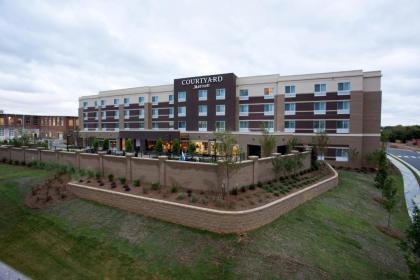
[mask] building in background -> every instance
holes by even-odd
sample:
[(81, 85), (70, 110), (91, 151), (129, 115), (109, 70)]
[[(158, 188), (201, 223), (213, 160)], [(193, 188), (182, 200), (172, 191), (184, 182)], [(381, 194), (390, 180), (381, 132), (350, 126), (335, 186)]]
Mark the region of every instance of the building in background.
[(74, 144), (76, 135), (78, 132), (78, 117), (68, 116), (42, 116), (18, 114), (0, 114), (0, 141), (8, 140), (19, 137), (25, 134), (35, 140), (44, 140), (48, 139), (57, 140), (62, 140), (65, 142), (69, 139), (70, 144)]
[(79, 118), (81, 126), (81, 137), (86, 140), (90, 137), (109, 139), (113, 148), (123, 150), (126, 139), (132, 139), (139, 150), (145, 151), (153, 148), (156, 139), (160, 138), (169, 145), (175, 139), (180, 139), (181, 143), (194, 142), (199, 152), (205, 154), (211, 154), (214, 143), (214, 131), (229, 130), (236, 136), (239, 145), (246, 155), (261, 155), (260, 139), (263, 126), (276, 136), (277, 152), (285, 152), (288, 139), (295, 138), (302, 144), (311, 144), (312, 138), (321, 132), (325, 132), (329, 138), (328, 150), (321, 157), (338, 165), (357, 167), (364, 165), (367, 154), (380, 147), (381, 94), (381, 71), (364, 72), (360, 70), (327, 73), (283, 76), (277, 74), (245, 77), (237, 77), (232, 73), (174, 79), (174, 84), (103, 91), (95, 95), (79, 97)]

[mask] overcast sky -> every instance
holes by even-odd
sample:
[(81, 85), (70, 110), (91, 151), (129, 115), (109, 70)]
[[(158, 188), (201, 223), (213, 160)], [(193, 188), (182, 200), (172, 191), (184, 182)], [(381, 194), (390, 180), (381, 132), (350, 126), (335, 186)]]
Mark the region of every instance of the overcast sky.
[(359, 69), (367, 70), (382, 70), (383, 109), (382, 116), (382, 125), (406, 124), (420, 124), (420, 1), (260, 1), (150, 1), (34, 1), (0, 0), (0, 108), (10, 113), (77, 115), (78, 96), (95, 94), (100, 90), (173, 83), (173, 78), (229, 72), (242, 76), (278, 73), (284, 75)]

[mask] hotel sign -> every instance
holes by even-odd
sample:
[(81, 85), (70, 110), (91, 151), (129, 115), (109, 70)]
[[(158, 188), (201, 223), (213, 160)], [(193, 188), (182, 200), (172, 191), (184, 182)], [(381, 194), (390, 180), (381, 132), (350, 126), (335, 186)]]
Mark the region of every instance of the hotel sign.
[(194, 90), (195, 89), (200, 88), (205, 88), (210, 87), (210, 84), (213, 83), (219, 83), (223, 81), (223, 76), (219, 75), (218, 76), (214, 76), (202, 77), (195, 78), (183, 79), (181, 82), (182, 85), (193, 85)]

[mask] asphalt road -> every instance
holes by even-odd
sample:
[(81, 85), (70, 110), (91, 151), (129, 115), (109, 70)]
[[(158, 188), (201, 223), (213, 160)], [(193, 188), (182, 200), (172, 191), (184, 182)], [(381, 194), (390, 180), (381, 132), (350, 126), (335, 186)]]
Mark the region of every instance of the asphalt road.
[(399, 149), (392, 148), (388, 148), (387, 151), (389, 153), (410, 164), (420, 171), (420, 153), (418, 152), (411, 151), (407, 150)]

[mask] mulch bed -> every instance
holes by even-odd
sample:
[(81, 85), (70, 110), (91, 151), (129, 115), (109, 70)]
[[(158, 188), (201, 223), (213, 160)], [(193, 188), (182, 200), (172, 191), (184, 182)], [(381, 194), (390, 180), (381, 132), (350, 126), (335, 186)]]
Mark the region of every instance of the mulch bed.
[(395, 239), (399, 240), (403, 240), (404, 238), (402, 233), (393, 229), (389, 228), (385, 226), (379, 225), (377, 225), (376, 228), (383, 233), (388, 236)]

